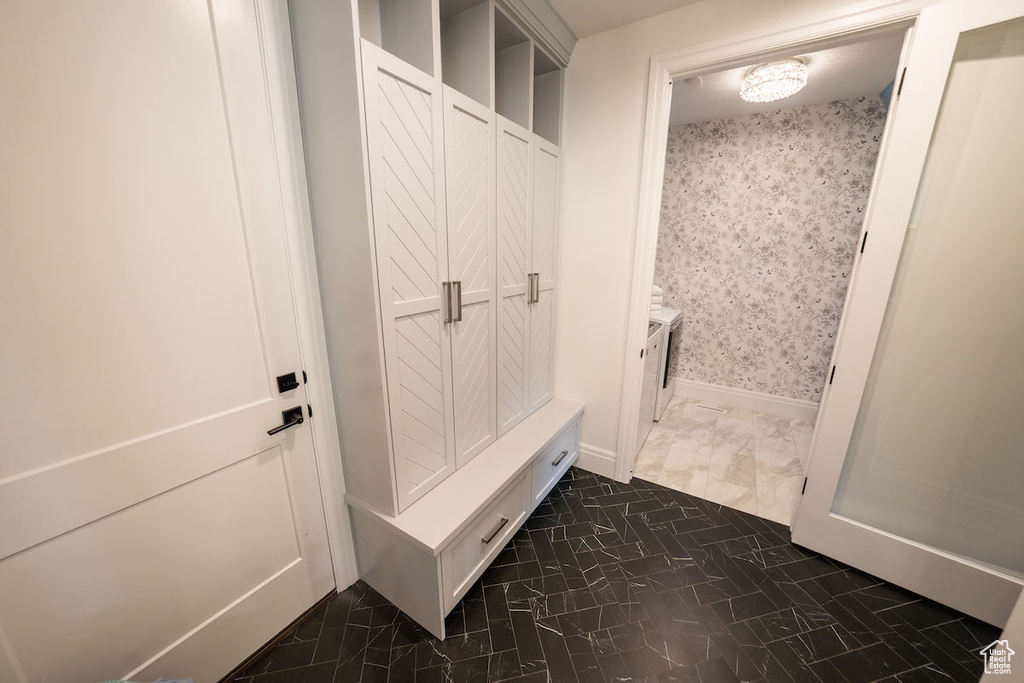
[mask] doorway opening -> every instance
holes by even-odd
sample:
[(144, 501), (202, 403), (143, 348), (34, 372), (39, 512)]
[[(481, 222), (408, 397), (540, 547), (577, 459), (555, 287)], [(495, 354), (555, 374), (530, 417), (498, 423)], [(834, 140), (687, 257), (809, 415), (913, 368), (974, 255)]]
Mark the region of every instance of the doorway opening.
[[(675, 78), (672, 89), (649, 314), (650, 318), (632, 464), (633, 476), (788, 525), (792, 520), (804, 481), (819, 401), (829, 377), (834, 346), (856, 256), (861, 247), (863, 223), (887, 121), (893, 103), (907, 29), (903, 26), (832, 44), (793, 48), (791, 52)], [(758, 81), (757, 67), (765, 63), (792, 83), (794, 68), (806, 84), (793, 94), (765, 102), (747, 101), (740, 92)]]

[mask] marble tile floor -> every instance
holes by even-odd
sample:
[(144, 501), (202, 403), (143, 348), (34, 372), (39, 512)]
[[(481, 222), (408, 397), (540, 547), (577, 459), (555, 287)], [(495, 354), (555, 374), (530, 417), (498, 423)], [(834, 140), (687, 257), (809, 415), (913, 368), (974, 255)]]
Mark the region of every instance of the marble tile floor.
[(813, 423), (761, 412), (682, 397), (675, 397), (648, 436), (634, 464), (633, 476), (784, 524), (790, 525), (800, 495), (813, 429)]
[(860, 683), (977, 682), (983, 666), (978, 651), (997, 637), (999, 630), (790, 543), (786, 526), (635, 478), (626, 485), (572, 467), (446, 620), (448, 638), (439, 642), (362, 581), (350, 586), (236, 678), (237, 683), (306, 683), (409, 682), (482, 683), (512, 681), (567, 683)]

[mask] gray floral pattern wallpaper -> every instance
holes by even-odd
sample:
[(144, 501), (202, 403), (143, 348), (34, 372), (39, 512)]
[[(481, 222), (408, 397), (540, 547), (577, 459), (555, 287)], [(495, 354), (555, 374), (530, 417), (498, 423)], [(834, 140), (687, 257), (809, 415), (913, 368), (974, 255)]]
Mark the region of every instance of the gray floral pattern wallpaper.
[(670, 129), (654, 282), (664, 288), (664, 305), (684, 311), (684, 323), (669, 366), (672, 377), (791, 398), (819, 402), (856, 253), (886, 113), (885, 105), (876, 98), (859, 98), (674, 127)]

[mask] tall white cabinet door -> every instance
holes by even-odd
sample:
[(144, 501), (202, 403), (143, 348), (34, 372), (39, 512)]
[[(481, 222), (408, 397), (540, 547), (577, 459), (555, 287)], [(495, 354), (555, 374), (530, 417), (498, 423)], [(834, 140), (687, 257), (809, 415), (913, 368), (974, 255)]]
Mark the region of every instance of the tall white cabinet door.
[(498, 366), (498, 435), (504, 434), (529, 414), (529, 330), (527, 285), (530, 212), (532, 198), (531, 135), (525, 129), (498, 115), (496, 119), (496, 155), (498, 318), (497, 344)]
[(184, 0), (132, 3), (100, 1), (7, 4), (0, 25), (0, 44), (19, 59), (0, 59), (5, 98), (0, 134), (4, 157), (0, 178), (0, 320), (0, 374), (7, 389), (0, 398), (0, 641), (0, 679), (7, 683), (61, 683), (187, 675), (198, 681), (216, 681), (335, 587), (309, 420), (271, 435), (285, 410), (307, 406), (304, 385), (279, 393), (275, 376), (302, 371), (261, 39), (266, 38), (252, 2)]
[(533, 138), (533, 205), (530, 244), (530, 272), (534, 274), (532, 301), (530, 305), (530, 334), (529, 407), (530, 413), (551, 399), (552, 379), (553, 300), (556, 241), (558, 213), (558, 189), (560, 150), (536, 134)]
[(453, 302), (452, 343), (456, 462), (459, 468), (496, 440), (497, 379), (495, 342), (497, 294), (495, 265), (494, 114), (475, 101), (444, 85), (445, 163), (449, 265)]
[(440, 92), (434, 79), (363, 40), (364, 84), (372, 208), (392, 437), (392, 449), (399, 507), (403, 510), (455, 470), (455, 454), (450, 327), (446, 322), (447, 302), (442, 300), (442, 283), (448, 281), (448, 268), (443, 167), (443, 118)]

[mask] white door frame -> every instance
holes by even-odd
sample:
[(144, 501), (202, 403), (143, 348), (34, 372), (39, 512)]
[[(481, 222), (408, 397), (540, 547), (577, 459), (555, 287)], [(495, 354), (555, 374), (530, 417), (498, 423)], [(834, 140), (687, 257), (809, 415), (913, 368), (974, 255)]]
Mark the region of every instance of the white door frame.
[(904, 0), (899, 2), (877, 3), (866, 9), (833, 11), (811, 22), (782, 26), (654, 55), (651, 59), (639, 183), (635, 243), (619, 419), (615, 478), (622, 482), (629, 482), (634, 461), (643, 367), (640, 351), (645, 347), (650, 291), (653, 282), (672, 93), (672, 81), (799, 53), (815, 51), (865, 38), (874, 33), (901, 27), (910, 28), (923, 8), (935, 0)]
[(256, 9), (264, 75), (268, 88), (272, 127), (288, 253), (288, 259), (302, 366), (308, 377), (307, 398), (314, 411), (310, 424), (336, 585), (340, 592), (359, 579), (348, 509), (344, 502), (345, 486), (340, 439), (334, 402), (320, 290), (299, 114), (297, 89), (287, 0), (257, 0)]

